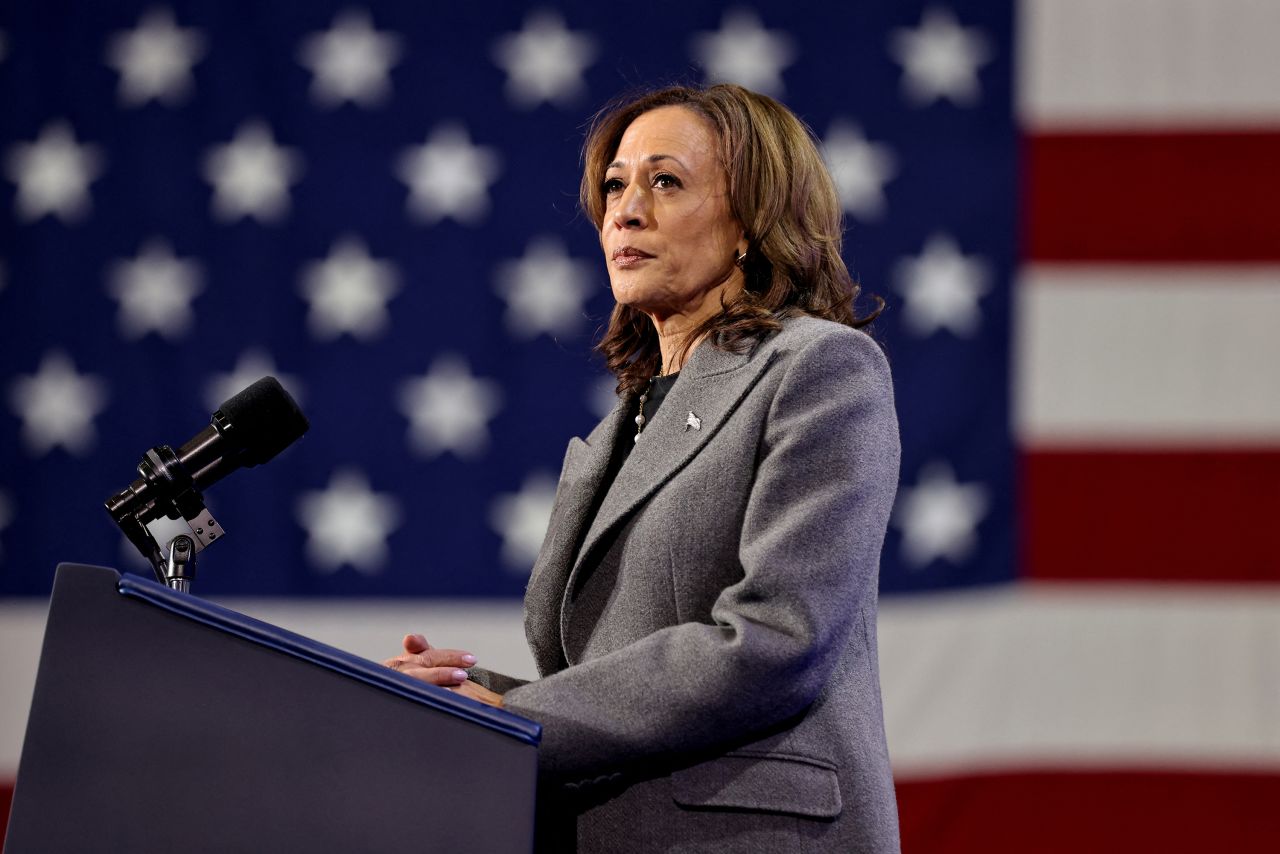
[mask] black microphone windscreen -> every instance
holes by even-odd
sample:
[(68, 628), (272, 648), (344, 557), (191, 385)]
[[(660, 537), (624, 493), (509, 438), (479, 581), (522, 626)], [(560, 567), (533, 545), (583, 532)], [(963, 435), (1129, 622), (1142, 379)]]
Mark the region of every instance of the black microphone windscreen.
[(220, 433), (244, 450), (243, 465), (254, 466), (268, 461), (303, 435), (309, 427), (309, 422), (296, 403), (275, 377), (267, 376), (257, 381), (223, 403), (213, 417), (213, 423)]

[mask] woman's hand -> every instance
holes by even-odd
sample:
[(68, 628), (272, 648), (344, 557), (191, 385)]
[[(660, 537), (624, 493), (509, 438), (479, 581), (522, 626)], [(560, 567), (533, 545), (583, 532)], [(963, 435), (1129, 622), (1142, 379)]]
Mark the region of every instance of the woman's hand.
[(475, 682), (469, 680), (458, 686), (449, 688), (454, 692), (494, 707), (503, 708), (503, 696), (484, 687)]
[(421, 634), (409, 634), (402, 640), (405, 653), (382, 662), (386, 666), (433, 685), (450, 688), (458, 686), (467, 681), (466, 668), (474, 665), (477, 661), (474, 655), (461, 650), (432, 648)]
[(422, 634), (409, 634), (402, 640), (405, 653), (383, 662), (384, 665), (424, 682), (446, 688), (478, 701), (498, 708), (502, 708), (502, 695), (469, 680), (465, 669), (476, 664), (476, 656), (464, 651), (431, 647)]

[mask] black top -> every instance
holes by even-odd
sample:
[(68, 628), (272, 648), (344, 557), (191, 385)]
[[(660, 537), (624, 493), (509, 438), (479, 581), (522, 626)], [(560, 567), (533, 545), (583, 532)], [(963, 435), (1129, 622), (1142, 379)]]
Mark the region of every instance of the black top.
[[(621, 433), (617, 438), (605, 477), (595, 497), (592, 511), (589, 518), (594, 517), (636, 442), (636, 426), (634, 417), (640, 410), (637, 396), (637, 405), (633, 407), (632, 417), (624, 421), (621, 428)], [(643, 407), (646, 428), (650, 425), (667, 394), (675, 384), (679, 376), (679, 372), (666, 376), (652, 377)], [(589, 526), (584, 526), (579, 537), (584, 538)], [(581, 538), (576, 547), (581, 548)], [(643, 430), (640, 435), (643, 442)]]
[[(670, 375), (651, 378), (643, 408), (646, 427), (652, 423), (663, 401), (679, 377), (679, 371)], [(632, 418), (624, 423), (623, 433), (616, 445), (614, 458), (608, 478), (605, 492), (636, 442), (636, 437), (634, 415), (641, 413), (638, 406)]]

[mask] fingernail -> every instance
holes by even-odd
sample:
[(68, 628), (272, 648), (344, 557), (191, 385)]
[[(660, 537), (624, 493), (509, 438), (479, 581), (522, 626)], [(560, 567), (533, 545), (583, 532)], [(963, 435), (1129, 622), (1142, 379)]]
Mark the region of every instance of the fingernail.
[(468, 653), (464, 653), (461, 657), (464, 663), (470, 666), (475, 664), (477, 659), (474, 655)]
[(468, 677), (468, 673), (464, 670), (458, 669), (453, 671), (453, 680), (460, 682), (465, 681)]

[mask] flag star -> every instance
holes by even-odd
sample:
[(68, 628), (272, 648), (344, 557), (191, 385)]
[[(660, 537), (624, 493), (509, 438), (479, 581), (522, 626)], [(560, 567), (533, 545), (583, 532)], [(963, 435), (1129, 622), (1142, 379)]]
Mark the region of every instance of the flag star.
[(474, 377), (464, 359), (447, 354), (436, 359), (426, 375), (401, 382), (398, 401), (400, 410), (410, 421), (409, 441), (415, 451), (429, 458), (449, 450), (459, 457), (475, 456), (487, 448), (489, 437), (487, 423), (501, 407), (501, 393), (496, 383)]
[(304, 492), (299, 498), (296, 512), (298, 521), (307, 531), (306, 553), (312, 565), (322, 572), (333, 573), (346, 564), (365, 574), (376, 574), (386, 562), (389, 554), (387, 537), (400, 526), (401, 514), (398, 504), (391, 495), (372, 491), (364, 474), (354, 469), (342, 469), (333, 473), (325, 490)]
[(99, 147), (91, 144), (77, 145), (72, 129), (66, 121), (48, 123), (33, 143), (16, 143), (10, 147), (5, 164), (7, 177), (17, 185), (15, 204), (17, 216), (21, 221), (35, 221), (48, 214), (52, 214), (69, 223), (84, 217), (92, 206), (88, 186), (101, 174), (103, 159)]
[(544, 540), (551, 516), (556, 492), (556, 479), (545, 472), (536, 472), (526, 477), (518, 492), (499, 495), (493, 501), (490, 508), (490, 525), (502, 537), (501, 558), (507, 568), (517, 573), (528, 573), (536, 560)]
[(910, 330), (922, 338), (945, 327), (960, 337), (971, 337), (977, 332), (981, 319), (978, 301), (990, 288), (987, 264), (976, 256), (966, 256), (961, 253), (954, 239), (947, 235), (935, 234), (927, 240), (921, 255), (916, 258), (904, 258), (897, 262), (894, 272), (898, 290), (904, 297), (905, 322)]
[(401, 38), (389, 32), (378, 32), (373, 29), (368, 13), (363, 10), (348, 10), (336, 16), (329, 30), (312, 34), (304, 39), (299, 50), (298, 61), (313, 73), (310, 93), (313, 100), (324, 107), (336, 107), (347, 101), (366, 107), (373, 107), (384, 102), (391, 92), (389, 73), (401, 56)]
[(958, 565), (969, 557), (977, 545), (977, 527), (986, 514), (988, 505), (987, 490), (981, 484), (958, 484), (950, 466), (944, 462), (935, 461), (922, 469), (916, 486), (903, 489), (893, 514), (894, 525), (902, 531), (902, 553), (904, 561), (916, 568), (922, 568), (940, 557)]
[(194, 319), (190, 301), (202, 290), (200, 267), (194, 261), (178, 259), (164, 240), (156, 238), (144, 245), (136, 259), (117, 261), (112, 264), (108, 277), (108, 293), (121, 304), (118, 323), (122, 336), (136, 340), (150, 331), (170, 339), (180, 338), (189, 330)]
[(150, 574), (154, 572), (154, 568), (149, 558), (144, 556), (134, 543), (122, 534), (119, 539), (117, 568), (129, 570), (133, 570), (136, 574)]
[(401, 153), (396, 166), (397, 177), (410, 187), (408, 206), (412, 215), (427, 225), (434, 224), (447, 217), (464, 224), (477, 224), (487, 213), (489, 208), (488, 189), (500, 172), (500, 159), (495, 149), (472, 145), (467, 130), (460, 125), (451, 123), (436, 128), (423, 145), (410, 147)]
[(213, 213), (219, 220), (232, 221), (249, 215), (263, 223), (281, 220), (287, 213), (290, 205), (289, 186), (297, 181), (302, 171), (302, 158), (292, 149), (277, 146), (269, 127), (261, 120), (242, 124), (231, 143), (213, 146), (205, 158), (204, 173), (206, 180), (214, 186)]
[(781, 73), (783, 68), (791, 63), (796, 55), (792, 40), (780, 31), (764, 29), (757, 15), (750, 10), (736, 9), (724, 13), (719, 31), (695, 35), (692, 41), (691, 49), (696, 59), (705, 68), (708, 82), (732, 82), (768, 95), (782, 96), (784, 89)]
[(142, 15), (136, 29), (115, 34), (108, 43), (106, 62), (120, 73), (119, 101), (126, 106), (138, 106), (154, 100), (173, 105), (183, 101), (193, 89), (192, 66), (202, 58), (205, 52), (203, 37), (196, 30), (177, 27), (171, 9), (155, 8)]
[(903, 68), (902, 87), (908, 99), (919, 105), (925, 105), (946, 97), (958, 106), (970, 106), (978, 101), (981, 94), (977, 68), (991, 59), (991, 51), (986, 36), (979, 29), (961, 27), (951, 10), (933, 7), (925, 10), (918, 29), (896, 29), (890, 37), (890, 52)]
[(529, 109), (545, 101), (562, 107), (570, 105), (587, 91), (582, 75), (598, 53), (592, 38), (584, 34), (567, 30), (561, 17), (555, 12), (544, 10), (527, 15), (520, 32), (503, 36), (496, 41), (492, 52), (495, 62), (507, 72), (506, 96), (517, 107)]
[(592, 265), (567, 256), (561, 241), (553, 237), (541, 236), (530, 241), (522, 258), (498, 265), (496, 275), (496, 291), (509, 305), (505, 317), (508, 328), (519, 337), (531, 338), (544, 331), (552, 336), (574, 334), (583, 322), (584, 302), (592, 291)]
[(51, 351), (44, 356), (35, 374), (18, 378), (10, 387), (10, 404), (23, 421), (22, 436), (32, 456), (42, 456), (58, 445), (74, 455), (82, 455), (90, 450), (96, 438), (92, 419), (106, 407), (108, 397), (106, 384), (95, 376), (78, 373), (71, 359), (61, 351)]
[(845, 211), (864, 220), (874, 220), (882, 215), (886, 205), (884, 186), (896, 173), (896, 162), (893, 153), (886, 145), (869, 142), (858, 128), (842, 121), (832, 123), (823, 144), (824, 154), (836, 186), (842, 206)]
[(300, 405), (303, 398), (302, 384), (296, 376), (280, 373), (271, 355), (263, 350), (252, 348), (242, 352), (231, 372), (216, 375), (205, 384), (204, 401), (210, 412), (217, 410), (227, 400), (265, 376), (274, 376)]
[(345, 236), (333, 246), (327, 259), (307, 264), (304, 269), (300, 290), (309, 303), (308, 323), (313, 335), (321, 340), (330, 340), (346, 332), (359, 339), (370, 339), (382, 332), (389, 320), (387, 301), (399, 290), (398, 275), (393, 265), (370, 257), (362, 240), (353, 236)]
[(610, 414), (619, 401), (619, 396), (617, 390), (617, 378), (610, 374), (592, 381), (588, 388), (586, 398), (587, 409), (597, 417), (602, 419)]

